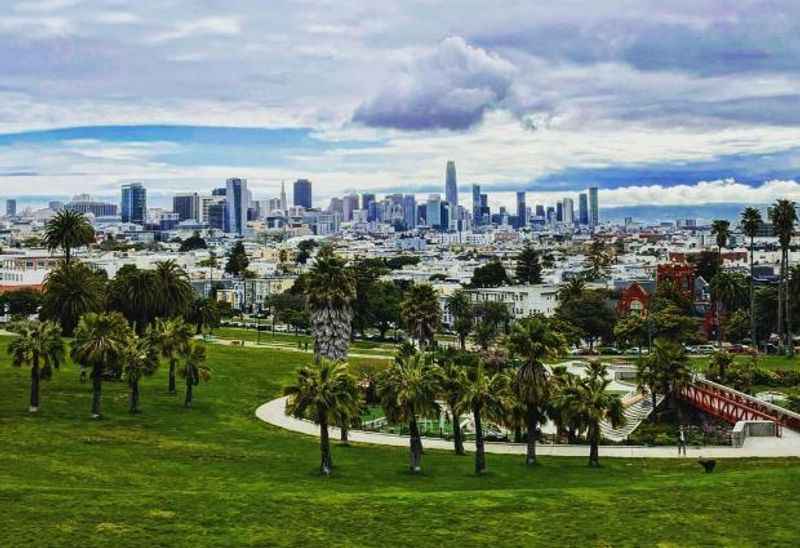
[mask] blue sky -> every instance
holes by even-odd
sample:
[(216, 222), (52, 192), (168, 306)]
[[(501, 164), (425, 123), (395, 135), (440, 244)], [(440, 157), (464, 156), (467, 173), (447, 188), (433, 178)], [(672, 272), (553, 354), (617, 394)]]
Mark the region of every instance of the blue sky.
[(461, 185), (477, 182), (492, 191), (494, 204), (513, 204), (513, 191), (523, 189), (543, 203), (596, 184), (608, 206), (759, 203), (781, 197), (800, 199), (797, 177), (800, 157), (800, 6), (797, 2), (774, 0), (639, 1), (609, 0), (510, 3), (501, 10), (488, 10), (485, 2), (316, 0), (233, 1), (7, 0), (0, 7), (0, 195), (33, 200), (84, 192), (115, 197), (121, 182), (143, 180), (157, 199), (176, 191), (210, 189), (231, 176), (247, 177), (257, 197), (275, 196), (282, 180), (312, 178), (318, 204), (344, 191), (442, 192), (446, 160), (456, 160)]

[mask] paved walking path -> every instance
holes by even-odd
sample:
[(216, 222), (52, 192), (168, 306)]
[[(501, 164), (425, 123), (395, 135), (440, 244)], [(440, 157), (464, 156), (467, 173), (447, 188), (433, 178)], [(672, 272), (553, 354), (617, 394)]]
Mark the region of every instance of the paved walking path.
[[(259, 343), (251, 341), (243, 341), (239, 339), (225, 339), (219, 338), (205, 339), (199, 334), (195, 339), (203, 340), (207, 343), (216, 344), (227, 346), (234, 346), (252, 348), (266, 348), (289, 352), (293, 352), (309, 354), (314, 353), (309, 344), (309, 351), (302, 348), (297, 348), (294, 344), (268, 343)], [(394, 360), (393, 355), (389, 356), (378, 354), (369, 354), (348, 352), (349, 357), (385, 360)]]
[[(800, 433), (784, 429), (782, 438), (746, 438), (743, 448), (719, 447), (687, 448), (687, 458), (800, 457)], [(266, 403), (256, 409), (256, 417), (267, 423), (291, 431), (319, 437), (319, 427), (311, 422), (285, 415), (287, 397), (282, 397)], [(606, 446), (600, 446), (600, 457), (651, 458), (679, 458), (676, 447)], [(351, 441), (380, 445), (408, 447), (408, 438), (403, 436), (356, 430), (350, 430), (349, 437)], [(537, 444), (537, 455), (564, 456), (587, 456), (589, 448), (585, 445), (559, 445)], [(501, 454), (524, 454), (526, 449), (524, 444), (501, 443), (489, 442), (486, 446), (486, 452)], [(437, 438), (423, 438), (423, 447), (435, 449), (452, 450), (452, 442)], [(329, 431), (332, 439), (338, 439), (340, 433), (338, 428), (330, 427)], [(468, 450), (474, 450), (474, 444), (466, 441), (465, 446)]]

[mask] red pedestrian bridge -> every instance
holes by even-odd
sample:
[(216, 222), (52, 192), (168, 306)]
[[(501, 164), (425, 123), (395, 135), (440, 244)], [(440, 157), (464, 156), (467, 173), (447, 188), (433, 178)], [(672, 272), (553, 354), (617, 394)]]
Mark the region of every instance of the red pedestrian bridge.
[(681, 397), (697, 408), (732, 424), (742, 421), (773, 421), (776, 425), (776, 432), (779, 437), (783, 427), (789, 428), (796, 431), (800, 431), (800, 415), (778, 406), (760, 400), (754, 397), (721, 384), (713, 382), (697, 375), (692, 383), (681, 390)]

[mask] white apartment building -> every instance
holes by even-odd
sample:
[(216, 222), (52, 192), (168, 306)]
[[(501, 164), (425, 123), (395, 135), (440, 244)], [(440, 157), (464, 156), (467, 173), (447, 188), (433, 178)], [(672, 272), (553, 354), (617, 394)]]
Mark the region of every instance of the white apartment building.
[(491, 302), (498, 302), (506, 304), (513, 317), (517, 319), (526, 317), (535, 314), (542, 314), (549, 317), (553, 315), (558, 305), (558, 286), (549, 284), (508, 286), (492, 288), (480, 288), (466, 290), (474, 303)]

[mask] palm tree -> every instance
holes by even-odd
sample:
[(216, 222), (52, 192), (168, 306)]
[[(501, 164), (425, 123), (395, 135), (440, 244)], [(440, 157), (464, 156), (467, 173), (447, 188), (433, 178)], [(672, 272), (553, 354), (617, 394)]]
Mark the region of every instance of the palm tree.
[(40, 399), (39, 395), (40, 381), (51, 378), (53, 368), (58, 369), (64, 358), (64, 345), (61, 335), (61, 328), (54, 322), (23, 321), (10, 325), (9, 330), (18, 335), (9, 344), (7, 349), (14, 367), (27, 366), (31, 368), (31, 383), (29, 412), (34, 413), (38, 411)]
[(523, 361), (522, 366), (518, 369), (513, 388), (518, 398), (525, 404), (527, 411), (527, 443), (526, 464), (531, 465), (536, 464), (536, 452), (535, 445), (541, 412), (548, 400), (549, 390), (544, 360), (563, 354), (566, 344), (562, 335), (553, 329), (547, 319), (541, 316), (532, 316), (516, 322), (508, 339), (508, 347), (512, 355), (519, 356)]
[(186, 271), (173, 260), (157, 261), (155, 271), (158, 294), (159, 316), (170, 318), (186, 313), (193, 299), (194, 293)]
[(786, 352), (788, 356), (794, 356), (794, 348), (793, 339), (791, 334), (790, 295), (788, 290), (789, 248), (794, 231), (794, 226), (798, 219), (794, 201), (789, 200), (779, 200), (769, 209), (769, 215), (775, 234), (778, 238), (781, 249), (781, 263), (780, 270), (778, 328), (781, 339), (785, 339)]
[(158, 350), (149, 338), (132, 336), (124, 350), (122, 372), (123, 379), (127, 382), (129, 390), (129, 414), (138, 414), (140, 397), (139, 381), (144, 377), (153, 375), (158, 366)]
[(754, 264), (754, 240), (763, 222), (760, 211), (752, 207), (746, 207), (742, 213), (740, 223), (742, 230), (746, 237), (750, 238), (750, 308), (751, 330), (751, 341), (754, 349), (758, 349), (756, 322), (755, 301)]
[(651, 399), (651, 406), (652, 412), (650, 416), (653, 421), (657, 420), (656, 410), (657, 404), (657, 396), (660, 386), (660, 381), (659, 372), (656, 363), (651, 354), (645, 357), (639, 356), (636, 365), (636, 382), (638, 391), (644, 395), (649, 394)]
[(613, 428), (617, 428), (625, 423), (624, 409), (618, 394), (606, 391), (612, 380), (608, 375), (607, 367), (598, 361), (592, 361), (589, 365), (586, 377), (580, 379), (577, 384), (566, 389), (561, 395), (560, 407), (567, 409), (569, 414), (579, 418), (578, 420), (585, 425), (587, 439), (590, 445), (589, 466), (599, 466), (599, 457), (600, 423), (605, 420), (609, 422)]
[(447, 358), (440, 361), (440, 366), (442, 374), (441, 385), (443, 397), (447, 404), (452, 420), (454, 450), (457, 455), (464, 455), (463, 434), (460, 423), (460, 418), (463, 411), (461, 404), (466, 377), (466, 370), (464, 366), (456, 363), (453, 359)]
[[(711, 234), (715, 236), (715, 240), (718, 247), (718, 255), (720, 268), (720, 272), (722, 272), (723, 259), (722, 258), (722, 249), (727, 246), (728, 241), (730, 237), (730, 221), (718, 219), (712, 222), (711, 230)], [(721, 346), (721, 302), (716, 298), (715, 309), (715, 315), (718, 337), (718, 342)]]
[(462, 408), (471, 410), (474, 419), (476, 452), (475, 457), (475, 474), (482, 474), (486, 469), (483, 428), (482, 423), (483, 418), (494, 418), (501, 421), (505, 413), (505, 400), (508, 389), (508, 377), (500, 373), (488, 375), (481, 363), (477, 368), (463, 377), (462, 395), (459, 404)]
[(99, 314), (95, 313), (85, 314), (81, 319), (76, 330), (70, 353), (73, 361), (80, 365), (91, 369), (91, 376), (93, 385), (92, 412), (93, 418), (100, 418), (101, 414), (100, 410), (102, 381), (105, 373), (121, 366), (126, 353), (126, 348), (135, 335), (122, 315), (116, 312)]
[(586, 288), (585, 280), (581, 277), (575, 277), (570, 279), (567, 283), (560, 288), (558, 296), (560, 301), (566, 301), (575, 298), (580, 298)]
[(287, 412), (297, 418), (310, 419), (320, 426), (320, 447), (321, 457), (320, 472), (324, 475), (330, 475), (332, 468), (332, 463), (328, 427), (343, 410), (348, 410), (358, 405), (358, 392), (355, 380), (349, 372), (347, 364), (340, 362), (336, 363), (323, 359), (318, 362), (305, 366), (299, 370), (296, 384), (284, 388), (284, 394), (288, 396)]
[(409, 288), (401, 305), (401, 319), (410, 335), (417, 339), (422, 349), (433, 343), (435, 334), (441, 320), (441, 314), (436, 290), (429, 284), (415, 284)]
[(169, 364), (168, 383), (168, 391), (171, 395), (176, 393), (176, 374), (177, 364), (180, 358), (188, 356), (189, 350), (189, 344), (194, 334), (192, 328), (180, 318), (166, 319), (158, 319), (149, 331), (149, 336), (154, 343), (164, 359), (168, 360)]
[(218, 267), (219, 263), (219, 259), (214, 251), (209, 251), (209, 257), (198, 262), (198, 267), (207, 267), (209, 270), (209, 281), (213, 283), (213, 270)]
[(571, 408), (566, 404), (563, 396), (573, 390), (578, 386), (580, 379), (577, 375), (569, 372), (565, 366), (557, 366), (552, 368), (550, 379), (551, 383), (552, 399), (551, 403), (548, 407), (548, 415), (555, 425), (558, 433), (566, 432), (569, 443), (574, 443), (577, 434), (586, 428), (580, 416), (573, 413)]
[(185, 379), (186, 385), (185, 401), (184, 404), (188, 409), (192, 407), (193, 387), (198, 385), (201, 380), (206, 382), (210, 380), (211, 370), (205, 365), (206, 359), (206, 347), (200, 343), (192, 342), (189, 346), (185, 356), (185, 364), (179, 373)]
[(683, 347), (678, 343), (664, 339), (657, 339), (654, 345), (654, 352), (644, 359), (652, 362), (649, 366), (652, 371), (659, 392), (665, 395), (672, 406), (678, 411), (680, 421), (680, 409), (678, 402), (682, 390), (692, 382), (692, 373)]
[(466, 350), (466, 338), (472, 330), (475, 321), (474, 312), (474, 308), (468, 293), (463, 289), (457, 289), (447, 300), (447, 309), (452, 318), (452, 326), (455, 332), (458, 334), (460, 346), (462, 350)]
[(105, 280), (103, 275), (83, 263), (77, 262), (64, 263), (61, 264), (47, 275), (43, 285), (44, 298), (42, 303), (41, 316), (43, 320), (52, 320), (59, 323), (65, 336), (71, 336), (82, 315), (92, 312), (99, 312), (104, 309), (105, 299)]
[(421, 471), (422, 443), (417, 421), (418, 417), (432, 414), (438, 411), (436, 397), (441, 388), (441, 374), (438, 367), (434, 366), (426, 356), (420, 353), (409, 356), (398, 356), (393, 366), (386, 370), (379, 380), (378, 387), (378, 396), (387, 418), (391, 423), (407, 423), (409, 428), (410, 469), (414, 474)]
[(219, 324), (220, 316), (220, 311), (215, 300), (208, 298), (201, 297), (194, 300), (187, 315), (187, 321), (196, 326), (196, 334), (202, 334), (206, 328), (212, 329)]
[(343, 260), (337, 257), (330, 247), (323, 247), (318, 254), (307, 279), (306, 292), (308, 307), (311, 315), (312, 333), (314, 340), (314, 352), (315, 360), (326, 359), (333, 361), (346, 361), (351, 336), (353, 315), (352, 304), (356, 296), (355, 281), (354, 276)]
[(95, 241), (95, 232), (85, 215), (68, 209), (62, 209), (47, 223), (42, 243), (51, 252), (61, 248), (64, 253), (64, 259), (67, 264), (72, 260), (72, 249), (90, 244)]
[(154, 270), (140, 269), (134, 266), (126, 266), (119, 270), (114, 278), (109, 284), (109, 309), (122, 313), (133, 325), (137, 333), (144, 334), (149, 325), (158, 315), (162, 307), (161, 300), (162, 296), (159, 287), (159, 281)]
[(746, 301), (746, 280), (743, 274), (720, 270), (711, 281), (711, 292), (716, 303), (717, 335), (718, 341), (718, 345), (721, 346), (722, 340), (722, 330), (720, 320), (722, 310), (732, 310), (737, 308)]

